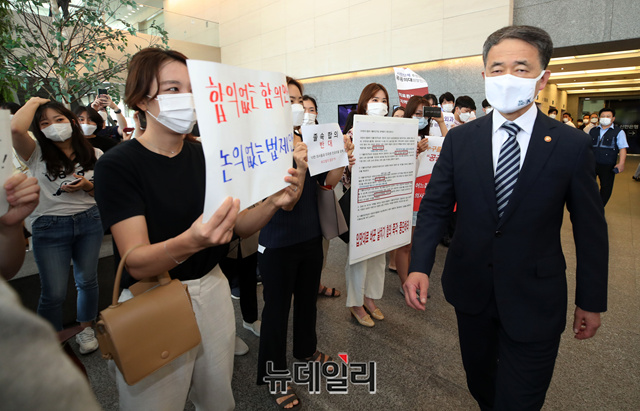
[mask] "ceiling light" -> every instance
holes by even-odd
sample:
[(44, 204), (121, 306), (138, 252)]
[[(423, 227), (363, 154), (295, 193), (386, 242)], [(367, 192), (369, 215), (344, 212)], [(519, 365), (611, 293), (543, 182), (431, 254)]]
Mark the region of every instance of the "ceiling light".
[(617, 88), (614, 87), (610, 88), (593, 89), (583, 90), (567, 90), (566, 93), (569, 94), (584, 94), (605, 93), (629, 92), (635, 92), (640, 91), (640, 87), (623, 87)]
[(559, 72), (553, 73), (552, 71), (550, 78), (559, 77), (570, 77), (588, 74), (611, 73), (622, 72), (627, 71), (640, 70), (640, 67), (630, 66), (632, 67), (624, 67), (612, 68), (600, 69), (584, 70), (568, 72), (564, 72), (560, 73)]
[(620, 80), (610, 80), (594, 81), (574, 83), (558, 83), (556, 84), (558, 88), (566, 88), (581, 87), (585, 86), (587, 87), (591, 86), (596, 87), (604, 85), (611, 85), (634, 84), (640, 84), (640, 79), (622, 79)]
[(619, 56), (616, 58), (623, 58), (623, 55), (632, 55), (640, 53), (640, 49), (631, 49), (633, 50), (628, 50), (612, 52), (589, 54), (574, 56), (557, 57), (550, 60), (550, 65), (560, 62), (572, 63), (585, 62), (589, 60), (594, 60), (594, 61), (606, 59), (613, 56)]

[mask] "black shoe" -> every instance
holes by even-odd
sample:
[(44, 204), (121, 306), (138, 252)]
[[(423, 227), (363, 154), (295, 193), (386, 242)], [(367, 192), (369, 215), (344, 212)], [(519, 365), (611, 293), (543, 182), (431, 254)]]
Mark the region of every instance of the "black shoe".
[(235, 288), (231, 288), (231, 296), (232, 298), (237, 300), (240, 299), (240, 291), (239, 287), (233, 287)]
[(640, 177), (631, 176), (633, 177), (631, 178), (637, 182), (640, 182)]

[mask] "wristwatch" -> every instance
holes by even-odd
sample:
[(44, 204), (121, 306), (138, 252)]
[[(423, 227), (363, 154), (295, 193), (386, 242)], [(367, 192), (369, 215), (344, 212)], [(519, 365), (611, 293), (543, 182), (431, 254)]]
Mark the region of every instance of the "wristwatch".
[(115, 115), (116, 114), (120, 114), (122, 112), (121, 109), (117, 108), (119, 109), (113, 111)]

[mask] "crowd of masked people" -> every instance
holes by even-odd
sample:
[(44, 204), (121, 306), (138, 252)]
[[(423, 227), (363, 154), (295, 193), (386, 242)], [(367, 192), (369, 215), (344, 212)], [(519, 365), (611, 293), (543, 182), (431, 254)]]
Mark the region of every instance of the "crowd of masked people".
[[(196, 118), (185, 56), (177, 51), (148, 48), (137, 53), (130, 62), (123, 103), (135, 111), (135, 138), (121, 111), (108, 95), (99, 95), (91, 105), (71, 111), (59, 102), (34, 96), (22, 106), (3, 104), (12, 113), (11, 130), (17, 165), (27, 176), (15, 177), (4, 185), (15, 219), (0, 222), (0, 228), (13, 227), (23, 220), (32, 237), (32, 249), (42, 285), (37, 313), (58, 331), (63, 329), (62, 311), (71, 261), (77, 291), (77, 320), (84, 330), (75, 337), (82, 355), (99, 348), (93, 327), (98, 314), (97, 262), (105, 231), (113, 234), (114, 254), (121, 256), (135, 246), (139, 246), (129, 254), (120, 302), (132, 298), (128, 286), (165, 270), (197, 292), (190, 295), (203, 342), (190, 353), (178, 358), (164, 371), (151, 374), (138, 384), (129, 386), (113, 364), (121, 409), (182, 409), (188, 397), (199, 409), (215, 403), (218, 409), (232, 409), (235, 405), (231, 385), (234, 355), (246, 354), (249, 347), (237, 337), (229, 282), (238, 286), (243, 326), (260, 338), (256, 382), (264, 386), (269, 364), (276, 370), (287, 370), (287, 331), (293, 302), (293, 357), (300, 361), (326, 363), (333, 358), (317, 348), (317, 297), (337, 298), (341, 292), (320, 282), (330, 243), (322, 237), (316, 186), (342, 187), (346, 191), (351, 185), (351, 170), (357, 159), (353, 157), (353, 115), (388, 116), (417, 119), (416, 156), (427, 149), (430, 135), (446, 137), (448, 130), (474, 120), (478, 112), (473, 98), (446, 93), (411, 97), (405, 107), (391, 109), (389, 93), (383, 85), (374, 82), (366, 86), (344, 128), (344, 145), (350, 164), (312, 177), (307, 169), (306, 148), (299, 131), (302, 124), (318, 124), (318, 106), (315, 98), (305, 95), (302, 83), (287, 77), (294, 127), (294, 161), (286, 175), (280, 176), (289, 186), (239, 213), (239, 201), (228, 197), (205, 224), (202, 220), (205, 192), (205, 160), (202, 146), (192, 132)], [(411, 243), (387, 255), (380, 255), (345, 267), (346, 305), (352, 318), (364, 327), (371, 327), (386, 317), (378, 303), (382, 299), (386, 267), (397, 272), (401, 288), (409, 273)], [(616, 111), (605, 107), (597, 113), (586, 114), (577, 126), (592, 136), (603, 203), (609, 200), (615, 174), (624, 170), (627, 144), (624, 132), (614, 125)], [(295, 408), (300, 401), (289, 385), (272, 396), (280, 408)], [(264, 308), (259, 316), (256, 291), (258, 271), (263, 285)], [(74, 380), (86, 409), (97, 408), (94, 400), (87, 399), (85, 387)], [(455, 229), (455, 212), (442, 244), (447, 245)], [(425, 116), (426, 107), (440, 107), (439, 115)], [(493, 109), (485, 99), (481, 105), (483, 116)], [(574, 127), (570, 113), (563, 113), (563, 122)], [(175, 110), (164, 110), (162, 102), (170, 99)], [(118, 121), (107, 127), (108, 113)], [(37, 327), (43, 327), (42, 320), (31, 319)], [(51, 343), (44, 332), (42, 346)], [(557, 116), (557, 109), (550, 109), (549, 117)]]

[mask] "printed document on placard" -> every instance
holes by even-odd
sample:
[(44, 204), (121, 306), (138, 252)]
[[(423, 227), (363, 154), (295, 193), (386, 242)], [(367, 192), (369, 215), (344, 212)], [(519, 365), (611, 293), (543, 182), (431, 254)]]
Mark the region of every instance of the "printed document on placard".
[(240, 210), (244, 209), (289, 185), (284, 180), (293, 164), (293, 130), (291, 108), (285, 75), (281, 73), (251, 70), (207, 61), (187, 60), (197, 117), (206, 163), (206, 193), (204, 211), (204, 221), (208, 220), (227, 196), (240, 199)]
[(353, 264), (408, 244), (411, 240), (411, 232), (413, 197), (415, 175), (418, 123), (417, 119), (409, 119), (355, 115), (354, 119), (353, 138), (356, 163), (352, 169), (349, 263)]
[(14, 172), (13, 162), (12, 140), (10, 126), (10, 111), (0, 109), (0, 190), (3, 190), (0, 194), (0, 217), (7, 213), (9, 206), (6, 197), (6, 192), (3, 187), (5, 182)]
[(311, 177), (315, 175), (348, 165), (348, 156), (344, 148), (344, 144), (343, 135), (337, 122), (328, 124), (314, 125), (305, 125), (301, 126), (302, 137), (308, 149), (308, 167)]

